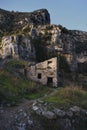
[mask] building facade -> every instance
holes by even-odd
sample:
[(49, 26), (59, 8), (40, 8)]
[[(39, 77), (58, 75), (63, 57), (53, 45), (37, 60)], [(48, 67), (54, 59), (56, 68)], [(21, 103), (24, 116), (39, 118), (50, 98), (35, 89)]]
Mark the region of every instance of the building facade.
[(52, 58), (43, 62), (38, 63), (34, 65), (32, 65), (28, 67), (25, 69), (25, 73), (27, 77), (28, 78), (32, 80), (40, 83), (44, 85), (56, 87), (58, 86), (58, 69), (57, 71), (58, 67), (57, 62), (58, 64), (57, 59), (57, 57), (53, 58)]

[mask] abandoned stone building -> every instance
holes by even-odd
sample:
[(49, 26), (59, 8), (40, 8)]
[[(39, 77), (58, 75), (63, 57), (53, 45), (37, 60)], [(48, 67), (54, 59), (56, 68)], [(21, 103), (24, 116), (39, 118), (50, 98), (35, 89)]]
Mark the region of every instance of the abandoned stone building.
[(41, 83), (41, 84), (50, 86), (57, 87), (58, 85), (58, 76), (57, 71), (58, 73), (57, 68), (58, 70), (57, 65), (57, 57), (50, 59), (43, 62), (38, 63), (34, 65), (31, 65), (25, 69), (27, 71), (25, 72), (27, 77), (28, 78), (34, 81)]

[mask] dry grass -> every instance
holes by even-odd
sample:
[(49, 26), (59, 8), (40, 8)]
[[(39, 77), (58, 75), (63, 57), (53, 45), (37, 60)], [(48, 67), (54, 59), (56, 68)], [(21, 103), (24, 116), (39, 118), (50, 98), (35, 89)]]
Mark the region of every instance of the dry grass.
[(59, 107), (66, 107), (64, 108), (69, 107), (73, 105), (76, 105), (81, 107), (87, 109), (87, 91), (83, 90), (82, 87), (75, 86), (71, 86), (69, 87), (61, 88), (57, 90), (56, 94), (55, 94), (52, 96), (45, 99), (45, 101), (46, 101), (53, 104), (54, 105), (58, 106)]

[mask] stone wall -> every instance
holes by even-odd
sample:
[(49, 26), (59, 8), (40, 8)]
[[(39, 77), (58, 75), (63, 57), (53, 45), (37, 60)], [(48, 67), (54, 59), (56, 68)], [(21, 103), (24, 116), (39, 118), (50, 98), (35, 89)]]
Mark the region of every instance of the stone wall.
[(48, 60), (47, 60), (43, 62), (39, 63), (35, 65), (33, 65), (31, 66), (26, 68), (27, 70), (27, 76), (28, 78), (40, 83), (42, 83), (44, 85), (53, 86), (57, 87), (58, 80), (57, 69), (57, 58), (53, 58)]

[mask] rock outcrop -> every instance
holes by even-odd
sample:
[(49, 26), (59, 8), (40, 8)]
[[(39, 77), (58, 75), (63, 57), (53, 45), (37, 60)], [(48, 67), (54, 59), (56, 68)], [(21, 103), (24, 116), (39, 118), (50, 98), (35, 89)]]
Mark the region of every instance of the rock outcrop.
[[(42, 48), (42, 51), (45, 57), (50, 58), (54, 56), (58, 56), (59, 54), (65, 57), (67, 61), (70, 66), (70, 70), (73, 71), (77, 70), (78, 66), (78, 63), (82, 63), (87, 62), (87, 32), (78, 31), (74, 30), (69, 30), (63, 27), (55, 25), (47, 25), (43, 26), (40, 26), (36, 28), (36, 29), (38, 33), (38, 41), (36, 38), (34, 42), (38, 44), (37, 45), (41, 50)], [(36, 49), (37, 49), (36, 52), (38, 51), (37, 46)], [(39, 44), (38, 42), (39, 40)], [(43, 49), (44, 47), (44, 51)]]
[(21, 29), (28, 24), (41, 25), (51, 24), (50, 23), (50, 16), (47, 10), (45, 9), (38, 10), (30, 13), (26, 12), (22, 13), (24, 12), (18, 12), (10, 11), (12, 12), (0, 9), (0, 32), (3, 36), (3, 32), (4, 33), (12, 32), (16, 30)]
[[(58, 108), (50, 108), (52, 107), (43, 103), (42, 104), (38, 102), (33, 105), (32, 106), (33, 111), (37, 114), (36, 115), (40, 116), (38, 117), (42, 119), (43, 116), (45, 119), (46, 121), (46, 119), (51, 121), (55, 120), (55, 123), (52, 125), (56, 125), (57, 122), (57, 127), (59, 126), (60, 129), (67, 130), (77, 130), (81, 128), (81, 130), (83, 129), (86, 130), (87, 126), (86, 121), (87, 123), (87, 111), (77, 106), (74, 106), (65, 111)], [(36, 109), (33, 108), (38, 108)]]
[[(69, 30), (64, 27), (63, 27), (60, 25), (51, 25), (50, 22), (50, 17), (49, 12), (45, 9), (38, 10), (31, 13), (14, 12), (14, 11), (11, 12), (0, 9), (0, 36), (1, 34), (0, 41), (0, 51), (1, 57), (7, 57), (9, 54), (21, 57), (24, 59), (30, 59), (27, 57), (35, 58), (36, 55), (36, 59), (38, 62), (52, 58), (52, 57), (61, 55), (61, 56), (65, 57), (70, 67), (71, 72), (72, 71), (76, 71), (78, 68), (78, 64), (82, 64), (80, 65), (84, 67), (82, 68), (86, 68), (84, 63), (87, 63), (87, 32), (80, 31), (74, 30)], [(22, 38), (18, 38), (19, 40), (16, 39), (15, 45), (14, 42), (10, 40), (10, 36), (11, 38), (14, 34), (15, 37), (20, 37), (16, 35), (22, 35)], [(7, 38), (3, 37), (2, 39), (2, 35), (3, 36), (9, 37), (8, 44), (7, 43), (5, 39)], [(29, 46), (33, 46), (34, 49), (33, 53)], [(11, 48), (10, 49), (6, 49), (6, 45), (7, 46), (10, 46), (7, 48)], [(17, 49), (14, 51), (13, 47)], [(27, 40), (24, 40), (24, 36), (25, 38)], [(23, 43), (21, 44), (17, 44), (18, 43)], [(20, 54), (15, 54), (18, 53)], [(85, 70), (86, 71), (87, 73), (87, 70)]]
[(32, 59), (33, 60), (34, 58), (34, 61), (36, 57), (35, 54), (35, 49), (31, 43), (29, 39), (30, 38), (28, 38), (24, 35), (21, 35), (17, 36), (4, 36), (2, 39), (2, 41), (0, 45), (0, 56), (3, 60), (4, 59), (8, 57), (16, 58), (19, 59), (17, 58), (22, 58), (26, 60)]

